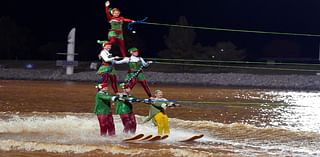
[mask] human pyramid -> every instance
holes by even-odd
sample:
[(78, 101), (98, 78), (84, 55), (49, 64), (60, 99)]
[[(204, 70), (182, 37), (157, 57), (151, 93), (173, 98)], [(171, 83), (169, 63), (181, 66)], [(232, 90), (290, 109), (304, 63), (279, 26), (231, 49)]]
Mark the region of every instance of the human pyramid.
[[(143, 69), (153, 62), (151, 61), (146, 62), (142, 57), (139, 57), (139, 50), (135, 47), (128, 49), (131, 57), (126, 57), (126, 51), (122, 27), (124, 22), (134, 22), (136, 21), (120, 16), (120, 10), (116, 8), (109, 8), (111, 2), (107, 1), (105, 3), (105, 10), (109, 24), (110, 22), (111, 28), (108, 34), (108, 41), (102, 41), (98, 40), (98, 43), (102, 45), (102, 50), (98, 56), (101, 61), (101, 65), (98, 69), (97, 74), (99, 78), (96, 85), (97, 91), (95, 99), (95, 103), (94, 112), (97, 116), (100, 128), (100, 135), (105, 136), (107, 135), (112, 136), (116, 135), (112, 111), (111, 110), (111, 104), (115, 103), (115, 114), (119, 114), (124, 127), (123, 132), (128, 133), (135, 134), (137, 126), (135, 115), (133, 111), (133, 103), (141, 102), (150, 104), (149, 115), (144, 121), (144, 123), (152, 120), (158, 128), (158, 135), (169, 135), (170, 131), (169, 128), (168, 117), (165, 111), (167, 107), (173, 107), (178, 105), (163, 98), (163, 92), (160, 90), (156, 90), (154, 97), (151, 94), (150, 89), (143, 73)], [(118, 84), (115, 67), (118, 64), (128, 64), (129, 69), (124, 82), (119, 85), (122, 89), (121, 93), (118, 90)], [(140, 99), (131, 95), (130, 92), (138, 82), (141, 84), (148, 97), (147, 99)], [(113, 45), (118, 45), (122, 56), (123, 57), (113, 56), (110, 51)], [(108, 90), (108, 81), (111, 84), (114, 94), (111, 94)]]

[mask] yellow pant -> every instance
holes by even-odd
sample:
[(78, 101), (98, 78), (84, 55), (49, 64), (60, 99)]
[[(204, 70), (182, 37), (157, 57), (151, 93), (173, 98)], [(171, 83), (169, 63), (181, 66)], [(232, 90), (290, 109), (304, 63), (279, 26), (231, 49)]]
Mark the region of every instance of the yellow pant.
[(163, 135), (169, 135), (170, 132), (169, 127), (168, 116), (165, 114), (161, 112), (160, 112), (156, 114), (154, 118), (158, 128), (158, 135), (162, 136)]

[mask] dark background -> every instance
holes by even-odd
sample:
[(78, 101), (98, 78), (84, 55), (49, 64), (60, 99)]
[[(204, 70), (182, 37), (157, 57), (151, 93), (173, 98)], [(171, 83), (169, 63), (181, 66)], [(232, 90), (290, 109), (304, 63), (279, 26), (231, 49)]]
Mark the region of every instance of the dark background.
[[(139, 20), (149, 16), (148, 22), (152, 22), (168, 24), (175, 24), (180, 16), (185, 16), (190, 25), (196, 26), (267, 31), (316, 34), (320, 34), (320, 1), (314, 0), (303, 1), (297, 0), (224, 0), (204, 0), (196, 1), (174, 0), (111, 0), (111, 7), (117, 7), (122, 11), (121, 15), (135, 20)], [(107, 39), (107, 33), (109, 26), (105, 16), (104, 7), (105, 0), (80, 1), (70, 0), (41, 1), (35, 0), (26, 1), (16, 0), (6, 0), (0, 2), (0, 17), (4, 17), (14, 22), (16, 26), (25, 30), (30, 38), (30, 48), (24, 52), (20, 52), (13, 55), (5, 55), (1, 52), (1, 59), (56, 59), (55, 53), (66, 51), (67, 36), (72, 27), (76, 27), (76, 50), (79, 54), (78, 59), (83, 60), (91, 60), (95, 59), (100, 50), (100, 45), (96, 44), (96, 39)], [(310, 37), (275, 35), (259, 34), (202, 30), (195, 29), (197, 35), (196, 42), (205, 45), (211, 45), (220, 41), (231, 41), (238, 47), (246, 50), (248, 55), (247, 60), (257, 60), (268, 57), (311, 59), (317, 60), (319, 52), (319, 37)], [(135, 26), (137, 33), (133, 34), (129, 32), (127, 35), (142, 41), (144, 46), (144, 57), (157, 57), (157, 52), (166, 48), (163, 40), (170, 28), (162, 26), (146, 25), (141, 24)], [(40, 51), (43, 46), (50, 44), (60, 48), (57, 52), (50, 52), (44, 53)], [(265, 53), (275, 51), (277, 56)], [(5, 28), (2, 27), (0, 31), (6, 32)], [(17, 47), (26, 45), (20, 45), (17, 42)]]

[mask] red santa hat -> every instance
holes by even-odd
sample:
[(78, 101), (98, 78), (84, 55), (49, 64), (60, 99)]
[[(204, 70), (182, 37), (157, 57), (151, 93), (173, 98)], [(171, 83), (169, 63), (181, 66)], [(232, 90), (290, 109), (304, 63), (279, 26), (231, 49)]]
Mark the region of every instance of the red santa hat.
[(102, 47), (104, 47), (108, 45), (112, 45), (112, 43), (106, 40), (97, 40), (98, 45), (99, 44), (102, 44)]
[(107, 41), (106, 41), (101, 45), (104, 47), (110, 45), (112, 45), (111, 42)]

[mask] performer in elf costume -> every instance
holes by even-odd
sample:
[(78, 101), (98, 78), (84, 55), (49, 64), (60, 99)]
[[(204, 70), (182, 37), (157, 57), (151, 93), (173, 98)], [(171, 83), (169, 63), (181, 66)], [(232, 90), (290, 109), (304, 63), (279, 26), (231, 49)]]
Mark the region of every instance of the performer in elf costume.
[(111, 43), (113, 44), (117, 43), (119, 46), (120, 51), (122, 56), (125, 57), (126, 57), (126, 51), (124, 39), (123, 34), (122, 26), (124, 22), (133, 22), (135, 21), (127, 18), (125, 18), (120, 16), (120, 10), (116, 8), (111, 9), (111, 8), (109, 9), (110, 2), (108, 1), (106, 1), (105, 5), (105, 9), (107, 17), (108, 20), (111, 25), (111, 28), (108, 34), (108, 38)]
[(137, 98), (130, 95), (130, 92), (131, 90), (127, 84), (123, 83), (121, 83), (120, 86), (123, 90), (123, 92), (122, 93), (118, 93), (119, 97), (119, 98), (116, 102), (116, 108), (115, 113), (120, 115), (124, 128), (123, 132), (126, 133), (128, 133), (135, 134), (137, 125), (135, 115), (133, 112), (133, 102), (139, 102), (141, 101)]
[(112, 46), (112, 45), (110, 42), (106, 41), (99, 41), (98, 39), (98, 43), (102, 44), (103, 49), (100, 53), (98, 57), (102, 60), (101, 66), (99, 68), (97, 72), (97, 75), (100, 76), (99, 81), (98, 79), (97, 83), (108, 83), (108, 80), (110, 80), (112, 89), (113, 89), (114, 93), (117, 93), (118, 91), (117, 86), (117, 82), (116, 71), (113, 64), (114, 60), (119, 58), (118, 56), (112, 57), (112, 54), (109, 52)]
[(139, 53), (139, 50), (136, 48), (131, 48), (127, 51), (129, 51), (131, 55), (130, 57), (126, 57), (121, 60), (113, 62), (116, 64), (121, 64), (128, 63), (129, 67), (128, 73), (126, 76), (125, 80), (129, 85), (129, 86), (132, 90), (133, 88), (136, 84), (138, 82), (141, 84), (145, 91), (149, 98), (150, 97), (152, 96), (148, 85), (144, 75), (143, 72), (143, 67), (147, 67), (152, 61), (145, 62), (143, 58), (142, 57), (138, 57)]
[(152, 118), (153, 123), (157, 126), (158, 130), (158, 135), (162, 136), (163, 135), (169, 135), (170, 131), (169, 126), (168, 117), (165, 111), (168, 107), (172, 107), (179, 106), (179, 104), (176, 104), (172, 102), (169, 102), (167, 99), (163, 98), (163, 92), (160, 90), (156, 90), (155, 93), (155, 97), (152, 97), (149, 99), (144, 100), (145, 103), (151, 103), (148, 116), (144, 121), (144, 123), (150, 121)]
[(110, 136), (116, 135), (115, 134), (115, 127), (113, 118), (111, 110), (111, 101), (115, 101), (117, 97), (117, 96), (109, 94), (108, 92), (108, 88), (106, 83), (101, 83), (103, 84), (98, 84), (96, 87), (98, 90), (97, 94), (96, 92), (95, 103), (94, 112), (97, 116), (99, 122), (100, 130), (100, 135), (102, 136), (106, 136), (107, 134)]

